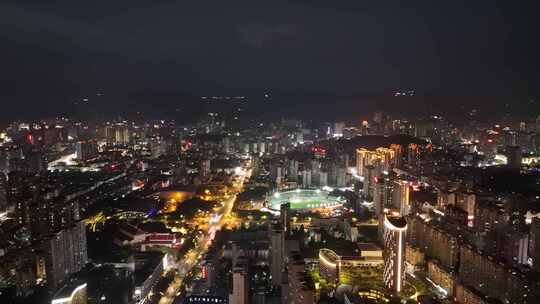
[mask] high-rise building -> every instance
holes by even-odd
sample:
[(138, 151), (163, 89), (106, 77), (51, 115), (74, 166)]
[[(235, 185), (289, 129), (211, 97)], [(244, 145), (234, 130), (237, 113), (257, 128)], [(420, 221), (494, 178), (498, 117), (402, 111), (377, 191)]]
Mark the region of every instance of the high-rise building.
[(337, 166), (336, 175), (336, 180), (335, 185), (336, 187), (341, 188), (346, 187), (346, 186), (348, 182), (347, 176), (347, 171), (346, 167), (339, 165), (341, 166)]
[(356, 150), (356, 160), (357, 174), (364, 177), (364, 171), (367, 166), (374, 166), (380, 174), (385, 171), (389, 171), (395, 160), (395, 151), (389, 148), (380, 147), (374, 150), (370, 150), (362, 148)]
[(258, 149), (259, 147), (257, 142), (253, 142), (252, 144), (251, 142), (251, 152), (254, 153), (258, 153)]
[(278, 185), (279, 185), (283, 182), (284, 168), (281, 163), (277, 161), (273, 161), (271, 164), (270, 170), (270, 174), (272, 178), (272, 182), (273, 182)]
[(249, 277), (248, 266), (247, 261), (240, 260), (236, 264), (233, 269), (233, 288), (232, 292), (229, 303), (242, 304), (249, 304)]
[(472, 288), (481, 294), (486, 295), (503, 303), (537, 303), (537, 295), (538, 291), (537, 284), (534, 280), (529, 280), (517, 269), (510, 271), (508, 267), (491, 256), (484, 255), (484, 254), (471, 246), (462, 246), (460, 252), (460, 259), (458, 275), (461, 283)]
[(287, 303), (292, 304), (309, 304), (316, 303), (316, 292), (315, 285), (311, 277), (306, 272), (304, 259), (298, 254), (293, 254), (290, 259), (287, 266), (288, 279), (287, 298)]
[(456, 197), (456, 206), (467, 213), (467, 223), (469, 227), (473, 227), (474, 225), (475, 214), (476, 206), (476, 195), (473, 193), (463, 192), (459, 192)]
[(291, 218), (291, 204), (289, 203), (285, 203), (280, 205), (280, 222), (286, 234), (290, 234), (291, 232), (290, 224)]
[(227, 154), (228, 153), (232, 152), (231, 146), (231, 142), (229, 137), (224, 137), (221, 142), (222, 152)]
[(318, 185), (319, 187), (323, 187), (328, 186), (328, 172), (324, 171), (320, 171), (318, 174)]
[(391, 179), (387, 176), (382, 176), (375, 178), (373, 195), (373, 199), (375, 211), (375, 215), (378, 217), (384, 213), (384, 209), (396, 209), (392, 204), (393, 200), (394, 184)]
[(456, 204), (456, 193), (439, 189), (437, 189), (437, 208), (441, 210), (445, 209), (448, 205), (453, 206)]
[(33, 200), (33, 193), (35, 190), (35, 185), (30, 186), (30, 180), (28, 176), (22, 172), (11, 172), (8, 174), (7, 189), (7, 197), (8, 205), (15, 206), (15, 214), (18, 225), (29, 227), (31, 215), (31, 204)]
[(430, 221), (426, 221), (419, 217), (408, 217), (408, 224), (407, 234), (409, 246), (410, 245), (419, 249), (429, 258), (438, 260), (441, 266), (450, 271), (456, 271), (457, 269), (459, 258), (459, 245), (458, 238), (454, 235), (436, 226)]
[(129, 129), (127, 126), (121, 125), (117, 125), (114, 131), (114, 143), (120, 145), (125, 145), (129, 144), (131, 138)]
[(375, 184), (374, 183), (373, 199), (375, 211), (375, 215), (379, 221), (378, 228), (378, 238), (381, 242), (383, 240), (384, 232), (384, 224), (385, 210), (392, 209), (392, 197), (394, 183), (386, 176), (382, 176), (377, 178)]
[(272, 286), (279, 286), (282, 282), (282, 278), (284, 258), (283, 254), (284, 252), (284, 234), (283, 230), (280, 225), (273, 225), (271, 228), (270, 234), (271, 248), (270, 252), (271, 254), (270, 267), (272, 279)]
[(409, 184), (407, 181), (398, 179), (393, 181), (392, 207), (398, 209), (401, 216), (404, 216), (408, 214), (410, 210), (409, 188)]
[(540, 271), (540, 219), (534, 218), (530, 226), (529, 239), (529, 255), (532, 260), (532, 266), (535, 271)]
[(7, 186), (8, 188), (6, 175), (4, 173), (0, 172), (0, 213), (3, 213), (8, 207), (7, 188)]
[(158, 158), (164, 155), (170, 154), (168, 153), (172, 151), (172, 146), (171, 142), (162, 137), (155, 137), (150, 140), (149, 145), (151, 154), (153, 158)]
[(211, 168), (209, 159), (205, 159), (200, 161), (199, 172), (200, 176), (205, 177), (209, 176)]
[(366, 166), (363, 170), (362, 177), (363, 175), (363, 190), (364, 196), (369, 197), (367, 198), (372, 198), (374, 193), (375, 175), (375, 168), (372, 166)]
[(82, 220), (73, 226), (63, 229), (53, 234), (50, 239), (46, 241), (46, 258), (47, 280), (51, 286), (59, 286), (68, 276), (81, 270), (88, 261), (87, 253), (86, 234), (86, 228)]
[(455, 280), (454, 273), (448, 271), (437, 262), (436, 260), (432, 261), (431, 260), (427, 262), (428, 273), (427, 274), (429, 279), (430, 279), (436, 284), (445, 290), (447, 294), (451, 296), (453, 293)]
[(266, 151), (266, 144), (263, 140), (262, 142), (259, 142), (258, 145), (259, 145), (258, 150), (260, 154), (264, 154)]
[(78, 141), (75, 146), (77, 160), (78, 159), (82, 161), (86, 161), (90, 159), (92, 159), (98, 156), (98, 151), (96, 142), (90, 141)]
[(514, 169), (519, 169), (521, 168), (522, 158), (522, 152), (521, 147), (517, 146), (507, 146), (506, 148), (507, 164), (508, 167)]
[(296, 181), (298, 178), (299, 163), (297, 160), (293, 159), (291, 159), (289, 163), (288, 174), (288, 179), (291, 181)]
[(381, 124), (383, 121), (383, 112), (381, 111), (376, 111), (375, 113), (374, 111), (373, 121), (378, 124)]
[(312, 171), (310, 170), (305, 170), (303, 171), (302, 172), (302, 185), (304, 188), (308, 188), (311, 187), (312, 183)]
[(384, 215), (384, 237), (383, 241), (384, 247), (383, 255), (384, 259), (384, 265), (383, 278), (384, 284), (388, 289), (398, 293), (402, 290), (405, 277), (405, 245), (406, 239), (407, 223), (404, 217), (392, 216)]
[(333, 136), (335, 137), (339, 137), (343, 136), (343, 130), (345, 127), (345, 123), (343, 122), (335, 122), (333, 128)]

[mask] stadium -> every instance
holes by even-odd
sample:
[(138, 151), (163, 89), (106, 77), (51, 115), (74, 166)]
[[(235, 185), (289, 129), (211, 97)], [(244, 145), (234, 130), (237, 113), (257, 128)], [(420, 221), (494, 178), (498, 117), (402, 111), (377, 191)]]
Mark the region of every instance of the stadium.
[(291, 209), (296, 210), (340, 207), (346, 202), (345, 198), (332, 195), (328, 191), (317, 189), (293, 189), (295, 190), (290, 190), (275, 192), (267, 197), (268, 209), (279, 210), (281, 204), (290, 203)]

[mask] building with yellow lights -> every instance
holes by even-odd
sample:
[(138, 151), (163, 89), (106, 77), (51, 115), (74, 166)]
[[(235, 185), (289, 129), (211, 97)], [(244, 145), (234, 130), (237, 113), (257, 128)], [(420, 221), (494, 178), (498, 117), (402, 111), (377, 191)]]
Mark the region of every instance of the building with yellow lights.
[(344, 299), (343, 303), (345, 304), (370, 303), (388, 303), (390, 300), (389, 296), (385, 293), (381, 291), (372, 289), (362, 290), (355, 293), (350, 294), (346, 293), (344, 295)]
[(357, 158), (356, 162), (357, 166), (357, 174), (360, 176), (364, 176), (366, 166), (373, 166), (377, 168), (381, 171), (388, 171), (393, 164), (395, 160), (396, 155), (396, 151), (389, 148), (380, 147), (373, 150), (369, 150), (364, 148), (360, 148), (356, 150)]
[(341, 275), (347, 275), (352, 270), (360, 268), (370, 268), (379, 266), (383, 264), (383, 260), (381, 256), (369, 250), (362, 251), (363, 253), (358, 256), (341, 256), (330, 249), (324, 248), (319, 250), (319, 274), (329, 282), (338, 283)]

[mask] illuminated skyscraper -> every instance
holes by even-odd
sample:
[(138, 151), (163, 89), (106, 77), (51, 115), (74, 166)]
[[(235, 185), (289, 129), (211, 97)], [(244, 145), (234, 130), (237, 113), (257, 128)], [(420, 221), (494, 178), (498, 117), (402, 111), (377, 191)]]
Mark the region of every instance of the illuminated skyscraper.
[(384, 250), (383, 254), (384, 258), (384, 267), (383, 278), (385, 286), (389, 289), (397, 293), (402, 290), (405, 276), (405, 247), (407, 223), (404, 217), (392, 216), (384, 215), (384, 234), (383, 238), (384, 244)]

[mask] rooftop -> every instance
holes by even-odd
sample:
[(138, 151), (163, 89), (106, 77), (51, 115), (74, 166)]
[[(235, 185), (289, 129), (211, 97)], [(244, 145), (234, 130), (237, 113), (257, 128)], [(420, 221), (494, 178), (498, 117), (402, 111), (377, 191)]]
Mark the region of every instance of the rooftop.
[(56, 303), (55, 300), (65, 299), (66, 298), (70, 298), (76, 294), (79, 291), (83, 289), (87, 286), (86, 282), (84, 282), (77, 280), (75, 280), (68, 283), (58, 290), (54, 296), (53, 299), (52, 304)]

